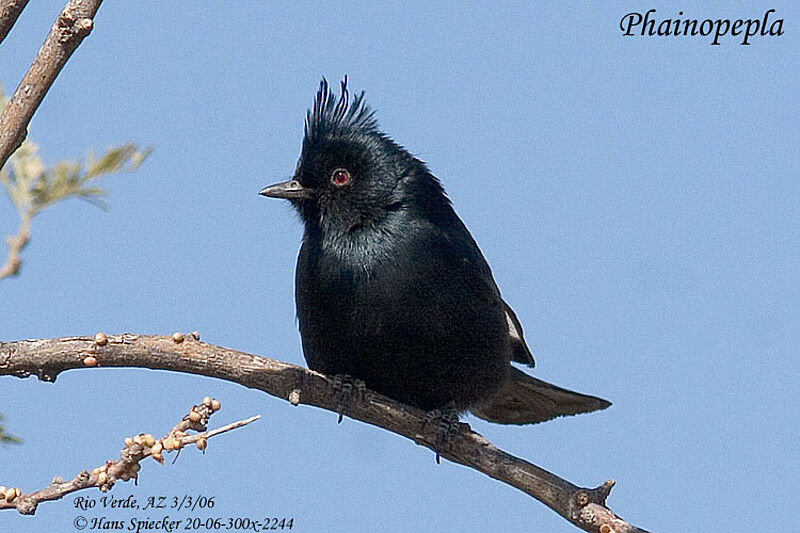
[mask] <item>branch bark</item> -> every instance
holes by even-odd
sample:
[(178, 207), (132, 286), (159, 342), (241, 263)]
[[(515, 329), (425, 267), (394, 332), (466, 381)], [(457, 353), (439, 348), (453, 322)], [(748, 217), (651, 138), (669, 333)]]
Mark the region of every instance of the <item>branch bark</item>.
[(24, 8), (28, 2), (28, 0), (6, 0), (0, 3), (0, 44), (10, 31)]
[(70, 0), (64, 9), (57, 17), (35, 59), (0, 116), (0, 169), (4, 165), (12, 153), (21, 145), (27, 134), (27, 127), (33, 115), (64, 65), (82, 41), (93, 29), (93, 20), (102, 0)]
[[(184, 372), (220, 378), (263, 391), (297, 405), (302, 403), (337, 412), (341, 407), (340, 398), (325, 375), (294, 365), (201, 342), (197, 335), (150, 336), (127, 334), (110, 336), (100, 333), (95, 338), (77, 337), (19, 341), (0, 343), (0, 375), (23, 377), (34, 375), (44, 381), (54, 381), (61, 371), (93, 366), (146, 368)], [(437, 449), (435, 433), (424, 411), (397, 402), (369, 390), (362, 401), (350, 402), (345, 415), (401, 435), (435, 451), (448, 460), (470, 467), (518, 489), (538, 500), (584, 531), (603, 533), (647, 533), (618, 517), (604, 505), (614, 482), (610, 480), (595, 488), (579, 487), (545, 470), (501, 450), (462, 423), (459, 432), (443, 449)]]

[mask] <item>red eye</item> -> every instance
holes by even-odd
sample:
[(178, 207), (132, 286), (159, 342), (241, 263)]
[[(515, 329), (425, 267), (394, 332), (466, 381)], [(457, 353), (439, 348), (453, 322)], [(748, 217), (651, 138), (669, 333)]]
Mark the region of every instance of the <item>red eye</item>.
[(350, 175), (348, 171), (344, 169), (337, 169), (332, 173), (331, 181), (336, 185), (341, 187), (349, 183), (350, 179)]

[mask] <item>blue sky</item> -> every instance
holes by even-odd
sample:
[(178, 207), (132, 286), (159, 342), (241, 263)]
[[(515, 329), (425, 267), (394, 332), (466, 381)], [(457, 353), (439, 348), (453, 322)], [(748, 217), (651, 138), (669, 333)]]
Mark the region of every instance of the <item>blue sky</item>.
[[(536, 375), (563, 386), (609, 398), (615, 405), (603, 412), (526, 427), (504, 427), (469, 418), (472, 427), (500, 447), (579, 484), (593, 486), (615, 477), (610, 507), (636, 524), (654, 531), (790, 531), (797, 523), (789, 509), (800, 487), (798, 450), (800, 317), (800, 152), (797, 6), (789, 2), (730, 2), (699, 6), (631, 1), (586, 5), (558, 3), (415, 3), (266, 3), (107, 2), (99, 10), (94, 30), (62, 72), (31, 123), (31, 135), (49, 162), (132, 140), (155, 149), (138, 173), (106, 179), (111, 208), (104, 212), (77, 200), (65, 202), (37, 217), (20, 278), (0, 282), (0, 340), (128, 332), (156, 334), (199, 330), (205, 341), (297, 363), (303, 362), (294, 313), (293, 274), (302, 226), (287, 204), (257, 196), (259, 188), (291, 175), (300, 150), (303, 117), (323, 74), (333, 81), (348, 73), (353, 90), (364, 90), (383, 128), (430, 165), (487, 257), (502, 293), (518, 314), (537, 360)], [(213, 379), (157, 371), (100, 369), (63, 373), (54, 384), (0, 377), (0, 400), (9, 430), (25, 439), (24, 446), (0, 447), (0, 484), (20, 486), (26, 493), (117, 455), (125, 435), (164, 432), (205, 394), (222, 400), (219, 424), (259, 413), (262, 421), (211, 441), (205, 456), (187, 449), (173, 466), (143, 465), (139, 485), (119, 484), (114, 496), (216, 496), (215, 517), (293, 516), (298, 531), (576, 531), (572, 526), (533, 499), (474, 471), (445, 462), (437, 466), (431, 452), (390, 433), (312, 407), (297, 408), (259, 392)], [(623, 14), (655, 7), (661, 17), (759, 18), (771, 7), (785, 20), (783, 36), (711, 46), (707, 38), (622, 38), (618, 25)], [(10, 92), (30, 64), (62, 2), (32, 2), (0, 49), (0, 79)], [(0, 530), (69, 532), (77, 515), (127, 519), (125, 511), (78, 512), (70, 498), (41, 506), (34, 518), (0, 513)], [(16, 231), (15, 213), (6, 198), (0, 198), (0, 233)]]

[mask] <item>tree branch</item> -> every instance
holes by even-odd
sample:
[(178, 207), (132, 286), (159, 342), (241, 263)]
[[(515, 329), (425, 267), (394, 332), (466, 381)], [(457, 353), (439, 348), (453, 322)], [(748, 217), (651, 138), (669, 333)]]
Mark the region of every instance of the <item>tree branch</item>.
[(28, 0), (7, 0), (0, 2), (0, 44), (10, 31), (24, 8), (28, 2)]
[[(34, 375), (45, 381), (54, 381), (59, 373), (65, 370), (96, 366), (145, 368), (177, 371), (220, 378), (263, 391), (297, 405), (301, 403), (337, 412), (340, 407), (340, 398), (325, 375), (294, 365), (201, 342), (198, 335), (149, 336), (129, 334), (109, 336), (99, 332), (95, 338), (79, 337), (19, 341), (0, 343), (0, 375), (23, 377)], [(435, 433), (424, 411), (396, 402), (377, 393), (367, 391), (363, 401), (351, 402), (346, 411), (348, 416), (404, 436), (437, 452), (446, 459), (475, 469), (516, 488), (537, 499), (578, 527), (586, 531), (603, 533), (647, 533), (621, 519), (604, 505), (614, 482), (609, 480), (596, 488), (582, 488), (536, 466), (502, 451), (462, 423), (459, 432), (444, 449), (437, 449)]]
[[(208, 418), (220, 408), (220, 403), (207, 397), (201, 404), (193, 406), (187, 415), (161, 439), (157, 440), (150, 434), (140, 434), (134, 437), (125, 439), (125, 445), (117, 461), (110, 460), (88, 472), (84, 470), (69, 482), (56, 477), (46, 488), (29, 494), (24, 494), (17, 488), (0, 487), (0, 509), (16, 509), (20, 514), (33, 515), (40, 502), (57, 500), (72, 492), (97, 486), (103, 492), (110, 490), (117, 480), (127, 481), (131, 479), (137, 479), (141, 461), (150, 456), (163, 465), (162, 451), (178, 451), (185, 446), (195, 443), (199, 449), (205, 450), (208, 438), (246, 425), (261, 417), (256, 416), (226, 425), (211, 431), (206, 431)], [(201, 432), (188, 436), (185, 432), (190, 429)]]
[(27, 134), (27, 127), (33, 115), (58, 74), (72, 54), (82, 41), (92, 30), (94, 16), (103, 0), (70, 0), (64, 9), (58, 16), (31, 66), (17, 88), (12, 98), (0, 116), (0, 169), (4, 165), (12, 153), (21, 145)]

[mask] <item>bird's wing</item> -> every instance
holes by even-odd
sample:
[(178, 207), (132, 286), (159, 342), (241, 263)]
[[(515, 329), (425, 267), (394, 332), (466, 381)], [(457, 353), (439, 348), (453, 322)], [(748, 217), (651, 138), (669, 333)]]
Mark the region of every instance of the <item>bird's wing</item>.
[(458, 216), (451, 209), (446, 213), (450, 214), (445, 224), (440, 224), (440, 228), (446, 236), (445, 240), (455, 249), (454, 253), (463, 258), (465, 262), (471, 266), (470, 270), (461, 274), (469, 279), (473, 285), (482, 286), (486, 289), (484, 292), (487, 298), (502, 303), (505, 313), (512, 349), (511, 360), (531, 367), (535, 365), (534, 359), (524, 339), (522, 326), (511, 307), (502, 299), (499, 289), (494, 280), (489, 266), (472, 236)]
[(510, 336), (512, 345), (512, 361), (521, 363), (531, 367), (535, 367), (535, 362), (531, 352), (527, 346), (523, 336), (523, 330), (514, 312), (507, 303), (503, 301)]

